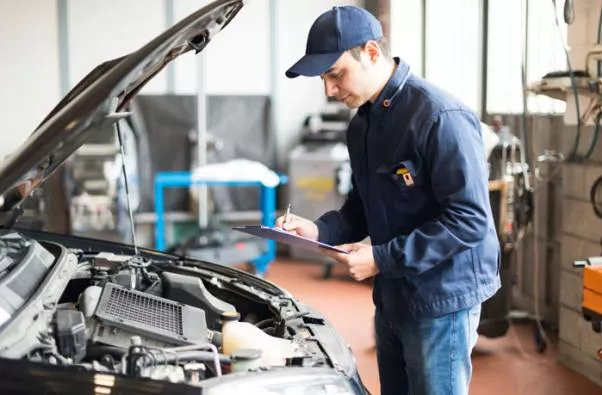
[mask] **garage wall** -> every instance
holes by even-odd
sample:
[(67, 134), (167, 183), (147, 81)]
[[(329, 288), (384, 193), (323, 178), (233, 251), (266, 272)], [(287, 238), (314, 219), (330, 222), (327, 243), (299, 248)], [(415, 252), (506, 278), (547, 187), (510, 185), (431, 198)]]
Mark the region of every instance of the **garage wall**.
[[(74, 85), (97, 65), (107, 60), (122, 56), (135, 50), (160, 33), (166, 28), (164, 0), (145, 0), (143, 10), (140, 4), (132, 1), (112, 0), (67, 0), (67, 9), (69, 78), (70, 87)], [(152, 80), (144, 90), (148, 93), (158, 93), (166, 90), (166, 74), (162, 73)]]
[[(197, 76), (201, 66), (200, 57), (203, 56), (206, 63), (206, 93), (210, 95), (241, 94), (269, 94), (270, 58), (269, 24), (270, 0), (254, 0), (247, 3), (228, 28), (221, 32), (199, 57), (189, 53), (173, 63), (174, 86), (168, 86), (168, 72), (163, 72), (144, 88), (144, 94), (161, 94), (165, 93), (192, 94), (197, 92)], [(209, 0), (145, 0), (143, 11), (135, 1), (110, 0), (106, 1), (92, 0), (68, 0), (70, 83), (74, 83), (101, 61), (125, 54), (136, 49), (169, 26), (173, 25), (193, 12), (209, 4)]]
[[(562, 234), (560, 284), (559, 333), (559, 357), (564, 363), (602, 386), (602, 363), (597, 354), (602, 345), (602, 335), (593, 331), (591, 325), (582, 318), (581, 308), (583, 281), (582, 270), (572, 267), (572, 261), (601, 255), (602, 220), (595, 216), (590, 199), (590, 192), (592, 185), (598, 177), (602, 176), (602, 146), (599, 139), (588, 160), (583, 162), (565, 163), (563, 167)], [(575, 23), (568, 28), (568, 45), (571, 50), (570, 56), (573, 68), (584, 69), (586, 54), (596, 42), (599, 18), (602, 7), (602, 0), (575, 1)], [(577, 130), (575, 124), (575, 107), (574, 100), (570, 95), (567, 101), (566, 127), (563, 136), (564, 153), (570, 153), (574, 147)], [(594, 136), (594, 127), (589, 124), (582, 128), (577, 153), (583, 155), (587, 152)], [(579, 102), (582, 113), (587, 106), (589, 99), (585, 97)]]
[(0, 160), (7, 155), (25, 139), (51, 109), (60, 96), (57, 8), (54, 1), (42, 0), (23, 0), (19, 1), (0, 1), (0, 51), (2, 58), (0, 65), (0, 135), (2, 139), (0, 146)]
[[(206, 90), (209, 95), (245, 94), (258, 95), (270, 95), (270, 77), (271, 73), (270, 60), (271, 53), (270, 44), (270, 0), (252, 0), (241, 10), (232, 23), (213, 40), (202, 54), (205, 58), (207, 66), (206, 83)], [(175, 65), (176, 73), (176, 93), (196, 93), (198, 63), (198, 56), (187, 56), (177, 60)], [(178, 21), (208, 2), (207, 0), (174, 0), (174, 21)]]

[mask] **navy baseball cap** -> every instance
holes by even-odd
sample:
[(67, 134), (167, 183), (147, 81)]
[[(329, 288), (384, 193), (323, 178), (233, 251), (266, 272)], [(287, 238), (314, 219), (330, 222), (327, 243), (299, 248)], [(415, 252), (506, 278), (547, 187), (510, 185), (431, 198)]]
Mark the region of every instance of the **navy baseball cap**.
[(307, 76), (319, 76), (328, 70), (339, 58), (345, 51), (361, 45), (370, 40), (377, 40), (383, 37), (382, 26), (374, 15), (362, 8), (354, 6), (336, 6), (318, 17), (311, 27), (308, 36), (305, 55), (286, 72), (287, 78), (294, 78), (300, 75)]

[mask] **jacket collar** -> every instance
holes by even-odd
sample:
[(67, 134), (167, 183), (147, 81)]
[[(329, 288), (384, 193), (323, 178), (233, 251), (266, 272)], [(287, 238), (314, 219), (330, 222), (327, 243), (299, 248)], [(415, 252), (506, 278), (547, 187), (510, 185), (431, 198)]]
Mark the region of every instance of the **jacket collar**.
[(371, 119), (382, 117), (392, 106), (393, 100), (397, 94), (401, 91), (410, 74), (410, 69), (408, 64), (395, 57), (394, 60), (397, 65), (396, 69), (373, 104), (369, 101), (358, 108), (358, 113), (362, 115), (370, 114)]

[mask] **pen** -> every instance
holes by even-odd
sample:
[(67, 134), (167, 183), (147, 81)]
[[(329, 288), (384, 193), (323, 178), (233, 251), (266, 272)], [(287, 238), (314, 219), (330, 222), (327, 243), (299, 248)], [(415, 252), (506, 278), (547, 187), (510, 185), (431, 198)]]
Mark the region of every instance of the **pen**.
[(285, 213), (283, 221), (283, 225), (286, 224), (288, 218), (290, 214), (291, 208), (291, 204), (289, 203), (285, 212)]

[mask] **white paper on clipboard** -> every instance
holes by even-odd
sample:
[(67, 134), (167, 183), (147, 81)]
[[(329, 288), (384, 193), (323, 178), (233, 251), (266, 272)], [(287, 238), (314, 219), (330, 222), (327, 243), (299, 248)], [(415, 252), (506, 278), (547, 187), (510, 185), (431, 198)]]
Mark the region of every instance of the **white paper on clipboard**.
[(232, 229), (253, 235), (263, 238), (272, 240), (293, 246), (310, 250), (317, 251), (321, 248), (332, 250), (341, 253), (348, 254), (351, 252), (346, 250), (301, 236), (290, 233), (279, 228), (260, 225), (256, 225), (250, 226), (233, 227)]

